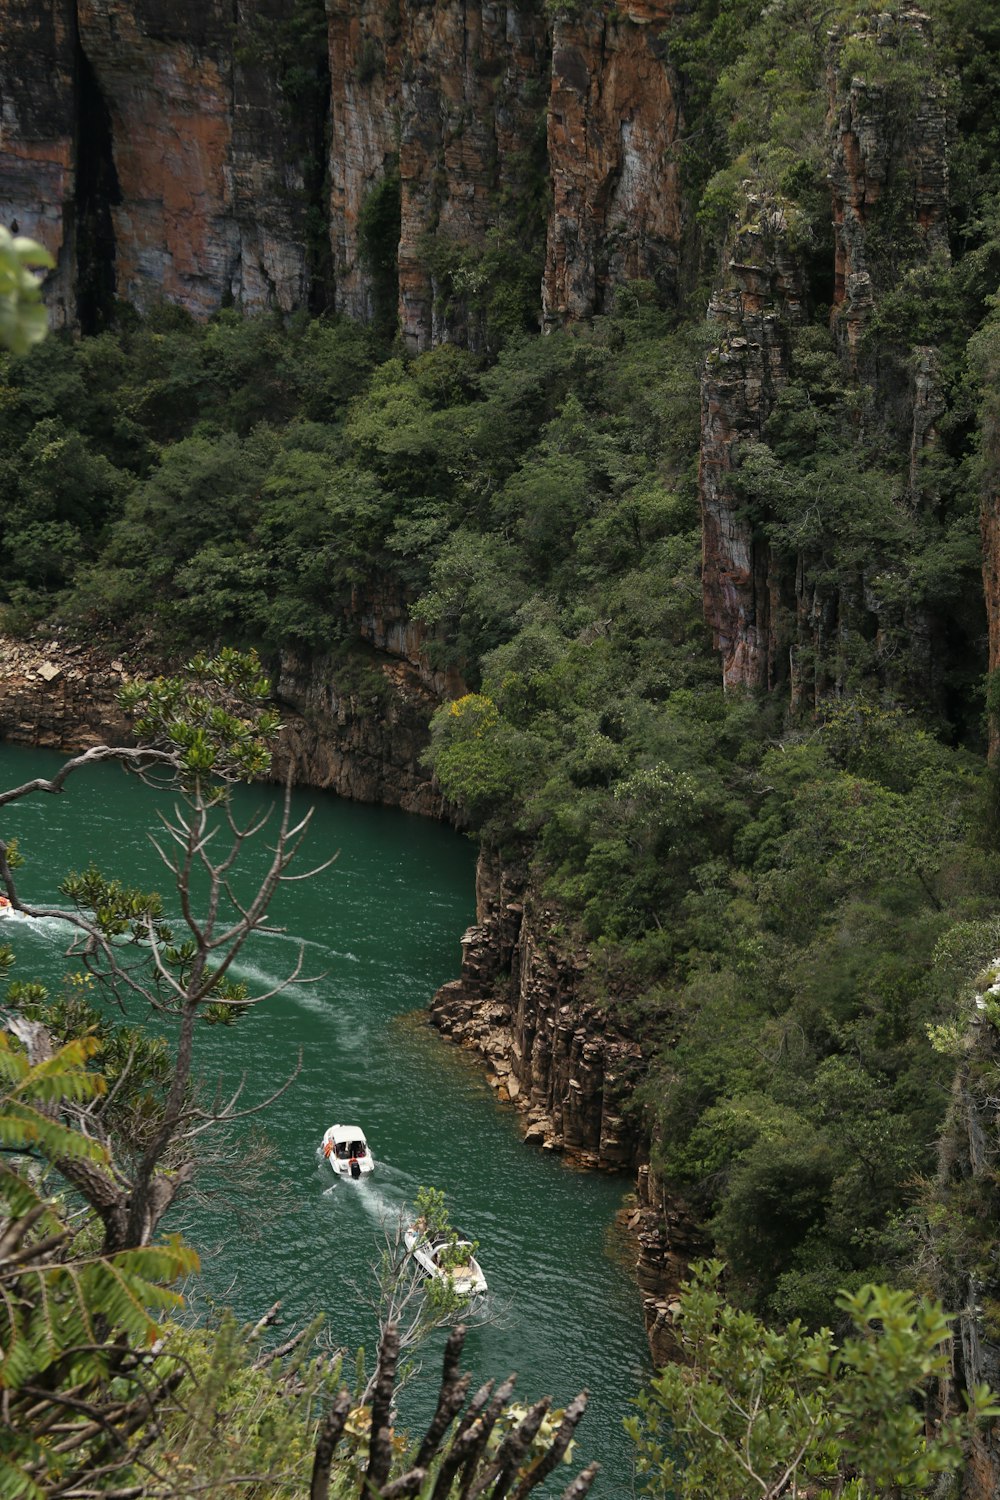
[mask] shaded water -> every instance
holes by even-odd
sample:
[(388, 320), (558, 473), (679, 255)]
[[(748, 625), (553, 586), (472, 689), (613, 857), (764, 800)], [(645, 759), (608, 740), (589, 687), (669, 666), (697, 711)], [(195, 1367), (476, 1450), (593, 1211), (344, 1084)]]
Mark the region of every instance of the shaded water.
[[(204, 1273), (192, 1290), (198, 1306), (208, 1296), (255, 1320), (279, 1297), (283, 1304), (282, 1335), (322, 1310), (338, 1344), (372, 1347), (376, 1319), (366, 1301), (383, 1232), (423, 1184), (444, 1188), (452, 1220), (480, 1242), (479, 1257), (489, 1281), (489, 1322), (471, 1332), (465, 1362), (481, 1379), (517, 1372), (521, 1400), (549, 1392), (560, 1405), (588, 1386), (592, 1402), (579, 1434), (578, 1456), (605, 1465), (594, 1493), (607, 1497), (631, 1494), (629, 1446), (620, 1425), (647, 1369), (638, 1294), (615, 1251), (612, 1218), (629, 1184), (622, 1179), (578, 1173), (521, 1143), (512, 1111), (498, 1106), (473, 1060), (438, 1037), (421, 1013), (436, 987), (459, 972), (459, 936), (473, 916), (474, 852), (470, 842), (442, 825), (391, 810), (357, 806), (321, 792), (295, 794), (296, 811), (316, 808), (302, 869), (338, 852), (329, 871), (282, 889), (270, 912), (284, 933), (256, 936), (235, 973), (256, 989), (271, 988), (292, 970), (301, 945), (307, 982), (267, 1001), (233, 1027), (202, 1028), (198, 1037), (198, 1069), (209, 1081), (246, 1079), (246, 1102), (263, 1100), (292, 1072), (301, 1048), (302, 1069), (284, 1095), (259, 1119), (272, 1151), (262, 1170), (183, 1207), (181, 1227), (202, 1255)], [(109, 765), (78, 775), (59, 799), (36, 795), (5, 810), (4, 833), (18, 835), (30, 863), (21, 875), (25, 899), (55, 904), (61, 875), (94, 859), (107, 874), (163, 892), (168, 911), (179, 909), (147, 834), (165, 801)], [(65, 923), (5, 919), (0, 936), (16, 948), (18, 977), (57, 984), (68, 970)], [(315, 1153), (324, 1129), (336, 1120), (363, 1126), (379, 1167), (361, 1184), (337, 1182)], [(54, 770), (57, 756), (0, 745), (0, 787)], [(409, 1397), (414, 1422), (431, 1403), (442, 1340), (437, 1338), (425, 1358), (426, 1383)], [(269, 788), (238, 791), (238, 816), (275, 799)], [(248, 871), (260, 863), (260, 849), (247, 856)]]

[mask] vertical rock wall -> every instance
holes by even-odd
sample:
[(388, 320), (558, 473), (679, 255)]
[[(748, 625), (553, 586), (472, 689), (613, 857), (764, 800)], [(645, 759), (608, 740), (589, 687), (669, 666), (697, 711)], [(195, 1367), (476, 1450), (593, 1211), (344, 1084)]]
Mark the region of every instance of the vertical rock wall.
[(661, 1182), (643, 1160), (641, 1128), (623, 1118), (623, 1109), (643, 1068), (641, 1043), (581, 993), (587, 959), (556, 934), (556, 916), (532, 890), (525, 871), (484, 849), (477, 865), (477, 923), (463, 935), (461, 977), (439, 989), (431, 1003), (431, 1020), (445, 1035), (484, 1057), (490, 1082), (502, 1102), (510, 1102), (523, 1115), (526, 1140), (584, 1166), (637, 1172), (636, 1206), (624, 1215), (637, 1251), (636, 1271), (653, 1358), (663, 1362), (672, 1350), (670, 1304), (696, 1248), (695, 1232), (682, 1204), (665, 1198)]
[(477, 329), (470, 325), (460, 284), (449, 286), (438, 267), (449, 268), (466, 252), (484, 249), (489, 231), (502, 228), (518, 195), (531, 193), (532, 143), (544, 117), (543, 87), (548, 61), (546, 26), (540, 4), (524, 3), (413, 7), (408, 32), (408, 66), (403, 68), (400, 153), (401, 223), (398, 269), (400, 327), (405, 341), (414, 352), (450, 339), (477, 344)]
[[(788, 680), (793, 704), (815, 703), (842, 686), (837, 677), (840, 646), (860, 633), (877, 642), (884, 627), (905, 632), (920, 681), (892, 685), (932, 699), (943, 674), (932, 643), (941, 636), (923, 612), (908, 608), (904, 618), (883, 619), (877, 593), (862, 572), (834, 589), (816, 584), (806, 557), (777, 559), (763, 536), (768, 516), (751, 515), (739, 491), (738, 471), (749, 445), (763, 440), (767, 421), (789, 376), (792, 339), (807, 310), (802, 258), (788, 243), (781, 207), (746, 183), (747, 200), (721, 287), (710, 301), (709, 320), (718, 333), (703, 373), (700, 481), (703, 527), (703, 593), (706, 616), (721, 658), (726, 687), (766, 690)], [(895, 287), (907, 268), (947, 254), (947, 121), (943, 85), (918, 64), (927, 43), (927, 18), (914, 10), (898, 18), (878, 17), (865, 40), (891, 82), (877, 86), (830, 70), (829, 134), (834, 244), (832, 324), (847, 376), (871, 387), (874, 418), (907, 455), (908, 504), (934, 505), (934, 494), (924, 494), (922, 459), (935, 444), (944, 403), (933, 349), (896, 350), (883, 338), (876, 352), (866, 350), (863, 334), (879, 298)]]
[(202, 315), (214, 311), (238, 257), (237, 227), (227, 214), (225, 172), (231, 137), (231, 64), (227, 54), (229, 6), (218, 0), (171, 7), (114, 0), (79, 0), (80, 39), (110, 114), (119, 201), (112, 209), (119, 295), (144, 311), (158, 299), (177, 302)]
[[(87, 161), (100, 147), (88, 110), (84, 76), (92, 77), (111, 129), (103, 175), (112, 228), (114, 271), (111, 293), (142, 309), (167, 299), (202, 317), (231, 301), (250, 307), (292, 309), (308, 301), (307, 223), (309, 206), (304, 160), (313, 123), (296, 118), (294, 94), (288, 89), (294, 33), (289, 27), (298, 0), (77, 0), (77, 4), (40, 0), (5, 0), (0, 9), (0, 95), (3, 101), (3, 134), (0, 143), (0, 218), (41, 239), (59, 258), (59, 271), (49, 295), (64, 321), (77, 321), (76, 206)], [(308, 55), (294, 63), (301, 71), (313, 65)]]
[(651, 279), (667, 294), (674, 293), (682, 223), (677, 140), (681, 129), (676, 80), (669, 65), (669, 25), (675, 8), (673, 0), (633, 0), (612, 11), (596, 7), (554, 22), (547, 138), (553, 198), (547, 241), (542, 309), (547, 325), (588, 316), (603, 309), (608, 291), (628, 279)]
[(329, 50), (331, 105), (328, 175), (330, 237), (333, 253), (336, 308), (356, 320), (369, 322), (375, 314), (371, 265), (366, 264), (361, 234), (362, 215), (368, 199), (398, 168), (400, 144), (400, 88), (403, 41), (401, 4), (391, 7), (379, 0), (328, 0)]
[(79, 322), (76, 220), (83, 173), (109, 224), (83, 251), (103, 264), (105, 302), (117, 296), (144, 310), (162, 298), (203, 317), (231, 302), (250, 309), (333, 304), (354, 318), (398, 320), (407, 345), (416, 352), (443, 341), (482, 342), (482, 253), (523, 255), (539, 269), (538, 317), (548, 324), (591, 314), (623, 278), (648, 277), (672, 290), (682, 221), (675, 144), (680, 123), (668, 53), (672, 0), (633, 0), (621, 9), (596, 4), (552, 25), (540, 0), (442, 0), (266, 0), (0, 0), (0, 219), (42, 239), (61, 259), (49, 293), (61, 321)]
[(75, 208), (77, 112), (76, 105), (76, 10), (74, 0), (9, 0), (0, 7), (0, 222), (44, 244), (57, 260), (57, 269), (49, 279), (47, 298), (56, 327), (76, 319), (76, 257)]
[(525, 871), (503, 864), (495, 854), (481, 853), (477, 873), (477, 922), (463, 937), (462, 976), (439, 990), (431, 1004), (432, 1021), (441, 1031), (487, 1058), (492, 1083), (502, 1099), (513, 1101), (527, 1118), (527, 1138), (591, 1167), (623, 1168), (634, 1164), (638, 1140), (620, 1113), (641, 1057), (640, 1045), (613, 1024), (599, 1006), (587, 1002), (580, 993), (586, 959), (553, 936), (555, 917), (529, 888)]

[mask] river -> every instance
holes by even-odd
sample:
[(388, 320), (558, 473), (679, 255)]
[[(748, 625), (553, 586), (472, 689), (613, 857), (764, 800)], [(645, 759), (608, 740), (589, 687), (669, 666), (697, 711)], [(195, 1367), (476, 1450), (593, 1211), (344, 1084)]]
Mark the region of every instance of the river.
[[(256, 1319), (278, 1298), (283, 1302), (281, 1336), (322, 1310), (334, 1340), (352, 1350), (373, 1347), (372, 1272), (383, 1236), (422, 1184), (444, 1188), (452, 1221), (480, 1242), (479, 1257), (489, 1281), (488, 1320), (469, 1334), (464, 1362), (481, 1379), (517, 1372), (520, 1400), (551, 1394), (562, 1405), (585, 1385), (592, 1399), (578, 1436), (577, 1460), (601, 1459), (603, 1470), (593, 1494), (611, 1498), (631, 1494), (630, 1446), (620, 1424), (649, 1369), (639, 1303), (612, 1220), (630, 1184), (621, 1178), (572, 1171), (554, 1156), (522, 1145), (513, 1109), (498, 1105), (473, 1058), (439, 1038), (423, 1012), (436, 987), (459, 972), (459, 937), (474, 915), (474, 849), (468, 839), (433, 821), (387, 809), (360, 806), (319, 791), (294, 793), (296, 812), (315, 808), (302, 869), (337, 854), (329, 870), (281, 890), (270, 913), (284, 932), (256, 937), (236, 975), (254, 987), (270, 989), (291, 971), (301, 950), (307, 981), (267, 1000), (233, 1026), (200, 1029), (197, 1068), (210, 1084), (246, 1078), (245, 1101), (265, 1099), (302, 1059), (299, 1076), (257, 1122), (268, 1146), (264, 1164), (216, 1192), (190, 1199), (167, 1227), (180, 1227), (202, 1255), (203, 1272), (191, 1290), (192, 1307), (228, 1303), (242, 1319)], [(28, 860), (20, 882), (26, 901), (58, 903), (57, 886), (64, 873), (94, 860), (108, 875), (162, 891), (168, 912), (180, 911), (148, 835), (169, 803), (114, 766), (99, 766), (74, 776), (60, 798), (36, 795), (5, 809), (4, 833), (17, 835)], [(0, 933), (17, 953), (16, 977), (58, 985), (68, 970), (65, 923), (12, 918)], [(337, 1182), (315, 1153), (324, 1128), (336, 1120), (363, 1125), (378, 1169), (359, 1185)], [(0, 787), (53, 773), (60, 756), (0, 744)], [(415, 1422), (432, 1397), (441, 1344), (439, 1335), (424, 1356), (424, 1383), (410, 1397)], [(240, 788), (234, 800), (240, 820), (276, 797), (269, 788)], [(262, 857), (259, 845), (245, 860), (248, 878)]]

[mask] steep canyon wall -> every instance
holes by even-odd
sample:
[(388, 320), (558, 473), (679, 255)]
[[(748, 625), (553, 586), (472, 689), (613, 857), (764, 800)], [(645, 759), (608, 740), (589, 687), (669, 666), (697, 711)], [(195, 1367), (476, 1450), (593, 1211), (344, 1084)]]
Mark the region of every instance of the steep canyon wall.
[[(704, 605), (727, 687), (766, 690), (785, 685), (794, 707), (815, 707), (844, 688), (851, 642), (865, 641), (886, 685), (909, 700), (937, 705), (945, 669), (940, 643), (945, 635), (922, 609), (887, 601), (875, 580), (883, 558), (832, 585), (808, 554), (778, 553), (768, 540), (770, 515), (752, 511), (739, 485), (739, 469), (751, 445), (765, 441), (768, 420), (793, 373), (796, 332), (827, 296), (844, 378), (859, 390), (858, 434), (875, 424), (909, 460), (903, 504), (916, 510), (938, 502), (924, 477), (923, 460), (934, 447), (944, 403), (934, 348), (896, 349), (889, 338), (865, 341), (872, 315), (909, 268), (948, 258), (948, 126), (944, 83), (928, 68), (916, 87), (892, 82), (896, 70), (928, 48), (928, 18), (916, 10), (880, 17), (867, 37), (888, 83), (867, 83), (850, 71), (829, 67), (826, 137), (832, 240), (824, 254), (789, 218), (781, 198), (752, 181), (746, 182), (721, 281), (709, 305), (708, 319), (715, 336), (703, 370), (700, 487), (702, 508)], [(893, 642), (903, 635), (909, 642), (907, 677), (899, 676)]]
[(682, 1205), (666, 1197), (660, 1182), (645, 1160), (645, 1130), (629, 1109), (635, 1083), (644, 1070), (643, 1048), (637, 1032), (586, 993), (587, 954), (573, 949), (553, 912), (535, 890), (525, 869), (487, 849), (481, 853), (477, 869), (477, 921), (463, 936), (461, 975), (438, 991), (431, 1004), (431, 1020), (447, 1037), (481, 1055), (498, 1098), (522, 1113), (526, 1140), (584, 1167), (637, 1172), (637, 1204), (627, 1222), (638, 1248), (637, 1274), (653, 1356), (665, 1360), (671, 1347), (669, 1303), (691, 1257), (694, 1235)]
[(483, 335), (472, 309), (484, 296), (478, 261), (491, 246), (500, 259), (521, 253), (543, 291), (535, 315), (549, 323), (594, 312), (623, 277), (651, 277), (668, 288), (676, 272), (681, 205), (674, 148), (680, 123), (669, 53), (670, 0), (636, 0), (581, 21), (551, 21), (540, 0), (430, 4), (409, 0), (135, 0), (1, 0), (0, 16), (0, 220), (42, 240), (59, 260), (49, 293), (57, 321), (95, 327), (116, 297), (144, 309), (165, 298), (201, 317), (228, 303), (250, 309), (334, 306), (358, 319), (398, 316), (405, 341), (415, 351), (452, 337), (475, 344)]

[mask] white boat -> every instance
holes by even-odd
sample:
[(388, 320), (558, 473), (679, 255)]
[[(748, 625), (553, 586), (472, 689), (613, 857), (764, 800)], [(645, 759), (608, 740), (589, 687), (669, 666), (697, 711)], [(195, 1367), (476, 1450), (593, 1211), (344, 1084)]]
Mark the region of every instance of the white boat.
[(4, 895), (0, 895), (0, 918), (11, 915), (13, 915), (13, 907), (9, 898)]
[(441, 1233), (427, 1230), (419, 1219), (404, 1230), (404, 1243), (419, 1265), (431, 1276), (450, 1285), (461, 1296), (478, 1295), (487, 1292), (487, 1282), (474, 1252), (476, 1247), (474, 1242), (457, 1230)]
[(372, 1172), (374, 1168), (374, 1161), (363, 1130), (355, 1125), (333, 1124), (324, 1134), (321, 1149), (331, 1168), (337, 1176), (357, 1179)]

